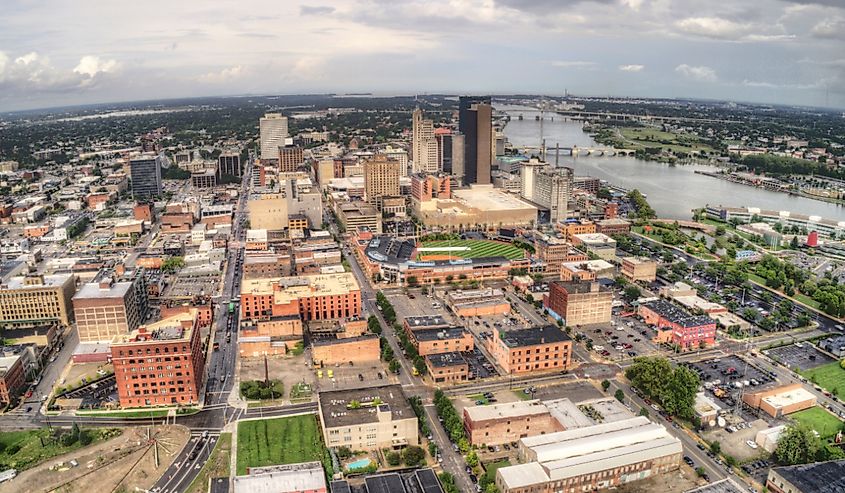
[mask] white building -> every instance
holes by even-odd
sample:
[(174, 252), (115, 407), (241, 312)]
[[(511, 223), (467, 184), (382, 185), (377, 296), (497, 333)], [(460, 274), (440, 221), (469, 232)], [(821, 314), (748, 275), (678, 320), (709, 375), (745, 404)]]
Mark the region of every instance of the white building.
[(279, 147), (285, 146), (285, 140), (288, 136), (288, 119), (279, 113), (269, 113), (260, 119), (260, 159), (279, 159)]
[(438, 153), (437, 144), (434, 133), (434, 125), (432, 120), (424, 119), (422, 111), (417, 107), (412, 114), (412, 146), (413, 172), (435, 173), (439, 171), (438, 166)]

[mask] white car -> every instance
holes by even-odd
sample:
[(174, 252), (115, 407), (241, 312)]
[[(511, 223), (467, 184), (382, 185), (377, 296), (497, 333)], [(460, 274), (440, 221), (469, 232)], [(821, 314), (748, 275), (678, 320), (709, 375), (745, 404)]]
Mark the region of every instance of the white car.
[(604, 346), (598, 345), (594, 345), (593, 348), (596, 351), (603, 351), (605, 349)]
[(757, 449), (758, 447), (758, 446), (755, 442), (751, 440), (747, 440), (746, 443), (749, 447), (753, 449)]

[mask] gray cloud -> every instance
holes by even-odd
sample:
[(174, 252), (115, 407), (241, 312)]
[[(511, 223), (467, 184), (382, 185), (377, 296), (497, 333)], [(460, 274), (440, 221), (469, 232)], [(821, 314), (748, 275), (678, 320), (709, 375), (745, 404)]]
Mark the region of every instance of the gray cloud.
[(313, 15), (317, 16), (322, 15), (328, 15), (334, 13), (336, 9), (330, 6), (306, 6), (304, 5), (300, 7), (300, 15), (305, 16)]

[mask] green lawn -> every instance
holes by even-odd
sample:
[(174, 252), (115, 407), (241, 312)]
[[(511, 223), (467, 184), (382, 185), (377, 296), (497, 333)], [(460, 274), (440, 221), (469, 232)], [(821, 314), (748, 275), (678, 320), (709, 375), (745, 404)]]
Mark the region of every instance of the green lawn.
[[(20, 471), (34, 466), (50, 458), (82, 448), (81, 442), (77, 442), (69, 446), (63, 445), (57, 437), (61, 434), (69, 433), (69, 430), (53, 429), (42, 428), (37, 430), (6, 432), (0, 433), (0, 469), (16, 468)], [(92, 444), (97, 442), (120, 434), (120, 430), (108, 429), (86, 429), (92, 439)]]
[(654, 128), (632, 127), (624, 127), (619, 129), (622, 137), (628, 141), (631, 146), (636, 148), (653, 147), (659, 147), (676, 152), (709, 151), (714, 150), (709, 146), (700, 142), (697, 136), (687, 134), (666, 132)]
[(803, 294), (798, 293), (792, 296), (792, 297), (798, 301), (808, 306), (818, 309), (820, 308), (820, 303), (807, 296)]
[[(512, 260), (523, 258), (525, 254), (523, 250), (511, 244), (485, 240), (440, 240), (423, 242), (421, 247), (466, 247), (470, 250), (455, 251), (453, 255), (463, 258), (476, 258), (485, 257), (502, 256)], [(442, 254), (447, 255), (447, 252), (423, 252), (426, 254)]]
[(230, 458), (232, 437), (230, 433), (221, 433), (221, 434), (209, 458), (205, 463), (200, 472), (188, 488), (187, 493), (204, 493), (208, 490), (209, 478), (221, 477), (228, 478), (230, 475)]
[(814, 407), (788, 415), (789, 417), (800, 423), (808, 426), (818, 432), (820, 436), (823, 440), (834, 436), (843, 426), (843, 422), (833, 415), (820, 407)]
[(503, 460), (496, 462), (485, 465), (486, 475), (490, 482), (495, 482), (496, 472), (499, 468), (504, 467), (510, 466), (512, 464), (507, 460)]
[[(237, 431), (237, 475), (245, 475), (248, 467), (252, 467), (313, 461), (322, 461), (325, 467), (328, 453), (323, 444), (316, 417), (310, 414), (299, 416), (262, 420), (246, 421), (239, 423)], [(331, 477), (331, 462), (328, 462), (328, 472)]]
[(840, 399), (845, 399), (845, 371), (840, 366), (838, 360), (825, 365), (809, 370), (802, 371), (801, 374), (811, 382), (833, 393)]

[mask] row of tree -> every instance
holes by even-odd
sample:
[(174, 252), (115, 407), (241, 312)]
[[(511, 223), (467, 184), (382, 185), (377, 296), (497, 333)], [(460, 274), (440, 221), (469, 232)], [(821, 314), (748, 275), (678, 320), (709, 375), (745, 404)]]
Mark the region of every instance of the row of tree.
[(434, 401), (439, 418), (441, 419), (445, 430), (448, 432), (450, 440), (458, 446), (461, 453), (466, 453), (470, 450), (470, 445), (466, 435), (462, 420), (450, 399), (446, 395), (442, 390), (437, 389), (434, 394)]
[(688, 419), (692, 419), (694, 415), (694, 408), (695, 396), (700, 384), (698, 375), (685, 366), (672, 367), (668, 359), (661, 357), (640, 357), (635, 359), (633, 365), (626, 370), (625, 374), (631, 384), (653, 400), (659, 403), (668, 414)]

